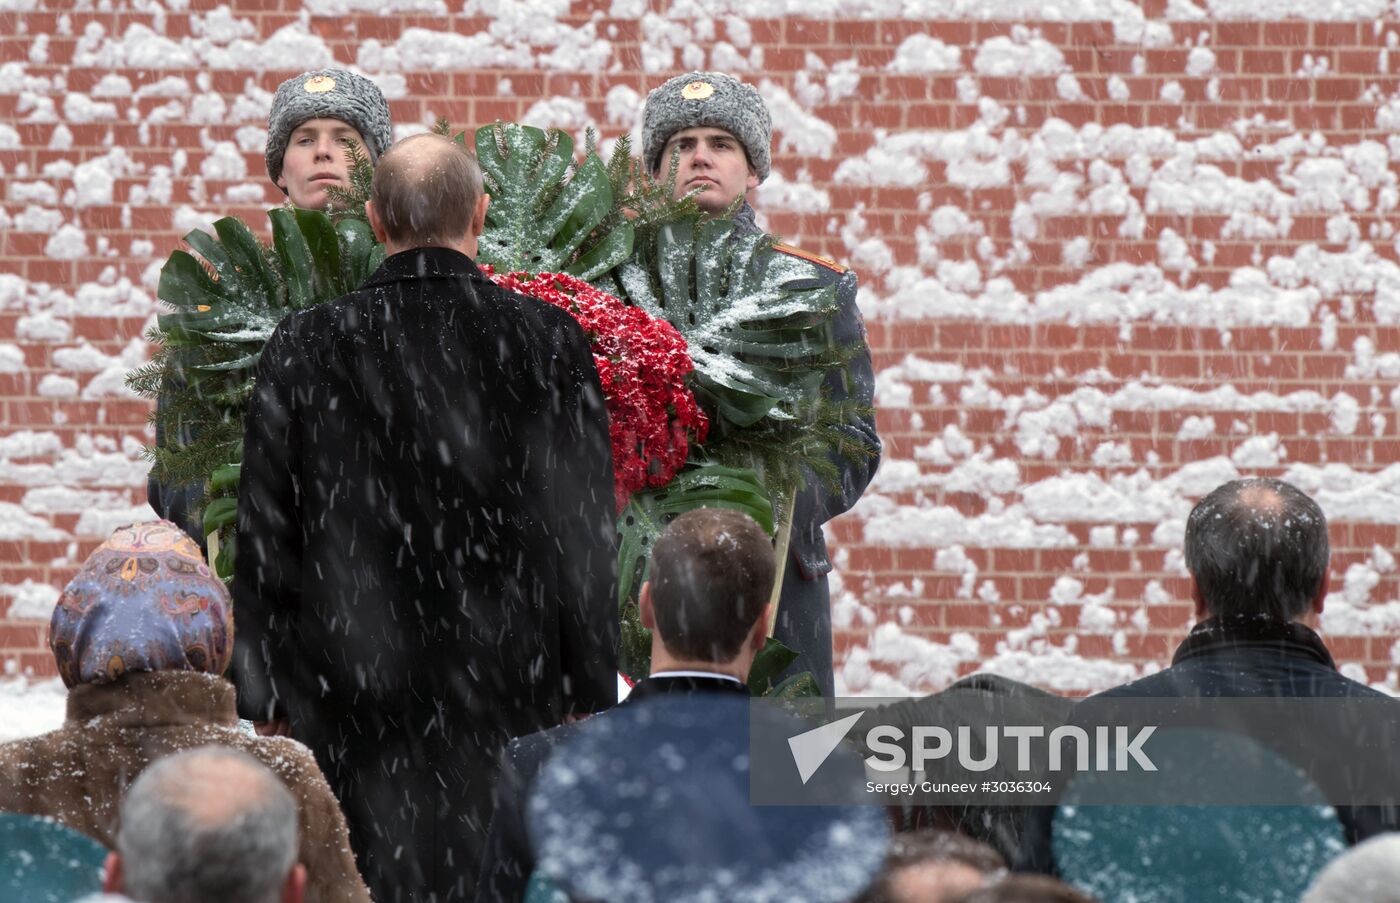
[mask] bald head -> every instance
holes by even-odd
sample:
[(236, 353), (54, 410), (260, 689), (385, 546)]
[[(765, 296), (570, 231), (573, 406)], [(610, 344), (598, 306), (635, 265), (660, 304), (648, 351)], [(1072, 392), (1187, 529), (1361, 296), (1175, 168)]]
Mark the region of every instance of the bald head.
[(486, 203), (481, 172), (475, 156), (458, 142), (437, 134), (420, 134), (401, 140), (388, 149), (375, 170), (367, 213), (376, 235), (390, 253), (421, 247), (471, 248), (467, 256), (476, 256), (476, 240), (484, 226)]
[(260, 762), (243, 753), (222, 747), (205, 747), (157, 760), (134, 782), (123, 804), (116, 846), (121, 863), (123, 893), (151, 903), (199, 900), (203, 903), (261, 903), (279, 900), (296, 860), (298, 846), (296, 802), (280, 780)]

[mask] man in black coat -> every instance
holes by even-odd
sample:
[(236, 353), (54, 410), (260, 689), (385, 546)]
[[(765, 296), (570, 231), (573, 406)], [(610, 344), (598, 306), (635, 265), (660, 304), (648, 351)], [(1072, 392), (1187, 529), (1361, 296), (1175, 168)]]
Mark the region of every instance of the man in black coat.
[[(1368, 778), (1361, 747), (1368, 728), (1382, 729), (1381, 724), (1351, 724), (1361, 707), (1347, 704), (1362, 699), (1372, 715), (1400, 705), (1383, 693), (1341, 675), (1322, 638), (1315, 632), (1328, 590), (1329, 547), (1326, 518), (1317, 503), (1295, 487), (1281, 480), (1254, 478), (1229, 482), (1212, 491), (1195, 506), (1187, 520), (1184, 549), (1197, 621), (1166, 669), (1080, 702), (1070, 716), (1073, 722), (1086, 725), (1125, 711), (1121, 700), (1228, 698), (1327, 699), (1337, 704), (1308, 709), (1323, 721), (1288, 726), (1281, 735), (1258, 736), (1249, 728), (1251, 740), (1298, 766), (1337, 806), (1337, 818), (1348, 843), (1400, 826), (1394, 806), (1344, 806), (1339, 798), (1395, 786), (1394, 781), (1372, 770)], [(1021, 869), (1050, 872), (1060, 870), (1052, 844), (1053, 806), (1032, 809), (1019, 857)], [(1318, 763), (1348, 756), (1348, 743), (1352, 751), (1346, 768), (1325, 771)], [(1400, 717), (1398, 712), (1383, 718), (1393, 726)], [(1143, 834), (1153, 834), (1154, 825), (1144, 824)], [(1209, 711), (1195, 702), (1191, 711)]]
[[(832, 402), (854, 402), (865, 411), (852, 411), (841, 425), (849, 455), (829, 449), (839, 474), (838, 486), (825, 486), (812, 475), (794, 500), (788, 560), (784, 568), (774, 636), (800, 655), (778, 679), (810, 670), (824, 696), (834, 696), (832, 633), (828, 574), (832, 569), (822, 525), (854, 507), (876, 472), (882, 448), (876, 429), (873, 405), (875, 380), (864, 324), (857, 303), (856, 272), (826, 258), (783, 243), (773, 247), (797, 273), (790, 286), (834, 286), (838, 304), (833, 326), (834, 344), (851, 352), (845, 364), (829, 368), (822, 386)], [(670, 79), (648, 94), (643, 116), (643, 159), (655, 178), (665, 178), (673, 156), (679, 162), (675, 190), (677, 199), (698, 190), (695, 199), (705, 216), (721, 216), (742, 200), (733, 220), (738, 231), (759, 232), (747, 195), (770, 175), (772, 119), (757, 89), (723, 72), (690, 72)]]
[[(642, 625), (652, 630), (651, 675), (638, 683), (615, 712), (647, 700), (703, 694), (748, 698), (746, 681), (752, 661), (766, 640), (767, 607), (776, 571), (770, 540), (753, 520), (741, 512), (724, 509), (698, 509), (682, 515), (667, 526), (654, 547), (649, 581), (642, 588), (639, 601)], [(565, 725), (513, 740), (503, 756), (498, 801), (478, 879), (477, 903), (522, 900), (534, 866), (534, 858), (527, 839), (525, 809), (531, 787), (556, 747), (614, 713), (609, 712), (587, 721)]]
[(393, 146), (379, 161), (367, 214), (389, 257), (361, 289), (333, 302), (293, 314), (281, 323), (263, 351), (246, 423), (234, 592), (241, 713), (255, 721), (282, 724), (314, 751), (345, 811), (362, 869), (377, 901), (460, 900), (470, 895), (488, 821), (498, 753), (510, 738), (608, 707), (616, 699), (615, 512), (605, 403), (585, 333), (565, 311), (497, 288), (473, 263), (488, 201), (475, 158), (447, 138), (421, 134)]

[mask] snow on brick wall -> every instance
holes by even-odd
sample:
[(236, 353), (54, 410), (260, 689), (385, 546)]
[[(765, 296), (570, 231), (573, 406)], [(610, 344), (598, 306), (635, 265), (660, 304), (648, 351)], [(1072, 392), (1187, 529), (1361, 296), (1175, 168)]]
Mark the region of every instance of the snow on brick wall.
[(981, 667), (1070, 693), (1094, 690), (1162, 666), (1190, 621), (1180, 546), (1184, 517), (1196, 497), (1237, 474), (1282, 474), (1316, 495), (1333, 521), (1333, 579), (1324, 632), (1347, 671), (1395, 690), (1400, 652), (1400, 577), (1394, 561), (1400, 512), (1400, 238), (1394, 231), (1400, 152), (1400, 4), (1386, 0), (1268, 3), (1227, 0), (1035, 0), (526, 0), (510, 4), (467, 0), (252, 0), (213, 7), (181, 0), (64, 4), (0, 1), (0, 654), (9, 672), (51, 673), (41, 621), (72, 570), (115, 523), (144, 516), (146, 406), (123, 390), (120, 373), (143, 360), (158, 266), (184, 232), (231, 212), (258, 226), (279, 195), (262, 176), (261, 150), (270, 91), (297, 70), (328, 64), (357, 68), (383, 85), (402, 136), (445, 116), (460, 128), (506, 118), (611, 136), (635, 129), (646, 90), (683, 68), (724, 68), (760, 85), (775, 116), (774, 174), (754, 199), (769, 230), (856, 267), (876, 363), (885, 464), (857, 511), (832, 524), (839, 685), (850, 693), (927, 692)]

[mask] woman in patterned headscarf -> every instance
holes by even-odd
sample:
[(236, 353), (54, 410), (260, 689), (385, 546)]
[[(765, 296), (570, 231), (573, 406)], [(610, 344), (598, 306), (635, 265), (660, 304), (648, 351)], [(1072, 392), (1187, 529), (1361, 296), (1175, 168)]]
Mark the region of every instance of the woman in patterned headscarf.
[(211, 573), (194, 541), (167, 521), (156, 521), (122, 527), (96, 550), (65, 589), (51, 618), (50, 643), (65, 685), (108, 684), (131, 672), (194, 671), (222, 675), (231, 657), (233, 624), (228, 590)]
[(237, 748), (255, 756), (279, 775), (297, 799), (300, 811), (300, 860), (307, 868), (306, 901), (369, 901), (368, 893), (355, 866), (342, 813), (312, 755), (302, 746), (287, 738), (257, 738), (238, 728), (233, 685), (222, 677), (232, 654), (233, 626), (228, 590), (210, 571), (194, 541), (168, 520), (120, 527), (86, 562), (62, 593), (51, 620), (49, 643), (69, 692), (65, 725), (48, 734), (0, 745), (0, 810), (49, 816), (112, 847), (117, 830), (118, 806), (128, 787), (148, 764), (164, 755), (211, 744)]

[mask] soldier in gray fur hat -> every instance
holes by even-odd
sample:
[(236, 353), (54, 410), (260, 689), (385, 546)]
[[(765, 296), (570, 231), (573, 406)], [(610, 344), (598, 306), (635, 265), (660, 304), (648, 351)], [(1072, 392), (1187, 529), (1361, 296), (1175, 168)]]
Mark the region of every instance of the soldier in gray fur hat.
[[(672, 78), (648, 94), (642, 123), (643, 160), (656, 178), (665, 174), (674, 155), (679, 158), (676, 198), (700, 188), (696, 199), (705, 215), (722, 216), (738, 199), (745, 199), (733, 217), (738, 230), (759, 231), (746, 195), (768, 177), (771, 165), (772, 119), (757, 89), (724, 73), (695, 71)], [(881, 449), (873, 414), (849, 417), (844, 425), (851, 442), (870, 452), (862, 461), (832, 454), (840, 472), (840, 492), (832, 492), (812, 476), (795, 500), (789, 557), (784, 567), (775, 636), (800, 654), (788, 674), (811, 670), (825, 696), (834, 695), (830, 599), (826, 574), (832, 569), (821, 525), (852, 507), (866, 488), (878, 465)], [(773, 249), (805, 264), (804, 280), (835, 285), (839, 304), (834, 331), (837, 344), (858, 348), (847, 364), (828, 370), (825, 387), (833, 401), (854, 400), (867, 410), (873, 406), (874, 376), (863, 321), (856, 303), (857, 274), (832, 260), (779, 243)]]
[(352, 139), (375, 162), (392, 141), (390, 110), (381, 91), (371, 80), (341, 69), (323, 69), (303, 73), (280, 84), (270, 108), (265, 158), (269, 178), (287, 194), (292, 204), (303, 209), (324, 209), (329, 201), (326, 189), (330, 186), (348, 187), (348, 161), (343, 147)]
[[(344, 148), (351, 139), (375, 162), (392, 141), (390, 111), (381, 90), (370, 79), (339, 69), (322, 69), (303, 73), (282, 83), (275, 94), (269, 115), (265, 160), (269, 177), (287, 196), (293, 206), (304, 209), (324, 209), (331, 203), (327, 191), (330, 186), (349, 188), (349, 162)], [(203, 485), (168, 486), (153, 476), (148, 477), (148, 501), (159, 515), (180, 525), (204, 548), (205, 538), (201, 525), (191, 521), (192, 513), (203, 504)], [(175, 389), (163, 390), (158, 402), (163, 410)], [(156, 444), (165, 447), (167, 438), (158, 426)], [(187, 434), (180, 441), (191, 441)]]

